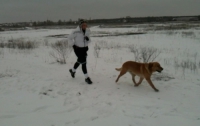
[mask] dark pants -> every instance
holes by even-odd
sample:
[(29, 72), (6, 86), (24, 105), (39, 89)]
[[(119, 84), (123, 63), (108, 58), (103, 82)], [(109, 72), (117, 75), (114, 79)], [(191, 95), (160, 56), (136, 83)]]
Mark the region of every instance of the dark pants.
[(73, 48), (75, 53), (77, 57), (77, 61), (74, 65), (74, 69), (77, 69), (78, 68), (81, 63), (82, 65), (82, 69), (84, 74), (88, 73), (87, 72), (86, 64), (87, 62), (86, 61), (87, 55), (88, 47), (78, 47), (74, 45)]

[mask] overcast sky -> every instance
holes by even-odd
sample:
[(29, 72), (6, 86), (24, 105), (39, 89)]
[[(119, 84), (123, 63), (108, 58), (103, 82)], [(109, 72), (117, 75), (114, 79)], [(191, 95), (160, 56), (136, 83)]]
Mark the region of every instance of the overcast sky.
[(68, 21), (69, 19), (76, 20), (79, 18), (91, 19), (108, 18), (116, 18), (129, 16), (133, 17), (156, 16), (171, 16), (196, 15), (200, 15), (200, 0), (0, 0), (0, 23), (12, 22), (35, 21), (43, 21), (49, 19), (49, 20), (58, 21), (59, 19)]

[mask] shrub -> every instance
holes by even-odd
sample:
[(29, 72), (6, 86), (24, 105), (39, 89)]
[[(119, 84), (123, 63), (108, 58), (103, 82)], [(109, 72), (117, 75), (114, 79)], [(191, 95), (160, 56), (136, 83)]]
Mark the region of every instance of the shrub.
[(162, 52), (157, 49), (152, 47), (138, 47), (133, 45), (129, 47), (130, 51), (134, 53), (135, 61), (147, 63), (148, 62), (153, 62), (160, 54)]
[(0, 43), (0, 47), (3, 47), (1, 48), (5, 47), (15, 49), (17, 48), (21, 50), (26, 49), (33, 49), (38, 47), (38, 43), (34, 41), (28, 40), (26, 40), (22, 38), (18, 39), (9, 39), (7, 43)]
[(66, 64), (66, 59), (68, 56), (68, 55), (71, 51), (71, 49), (68, 45), (68, 41), (62, 40), (64, 41), (58, 41), (55, 43), (51, 44), (51, 46), (53, 50), (53, 51), (50, 52), (50, 56), (51, 56), (56, 59), (56, 61), (60, 63), (61, 64)]
[(99, 58), (99, 55), (101, 47), (96, 43), (95, 42), (94, 50), (94, 54), (96, 58)]

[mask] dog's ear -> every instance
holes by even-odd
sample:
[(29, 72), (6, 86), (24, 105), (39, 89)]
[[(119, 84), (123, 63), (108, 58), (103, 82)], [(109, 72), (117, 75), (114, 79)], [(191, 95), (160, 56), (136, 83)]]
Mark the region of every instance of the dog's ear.
[(149, 62), (148, 68), (151, 72), (153, 65), (152, 61), (150, 64)]

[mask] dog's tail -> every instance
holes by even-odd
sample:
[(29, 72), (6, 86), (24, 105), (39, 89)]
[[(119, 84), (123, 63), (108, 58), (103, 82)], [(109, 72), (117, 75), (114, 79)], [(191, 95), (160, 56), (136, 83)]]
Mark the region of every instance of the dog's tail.
[(122, 68), (115, 68), (115, 70), (120, 71), (121, 71)]

